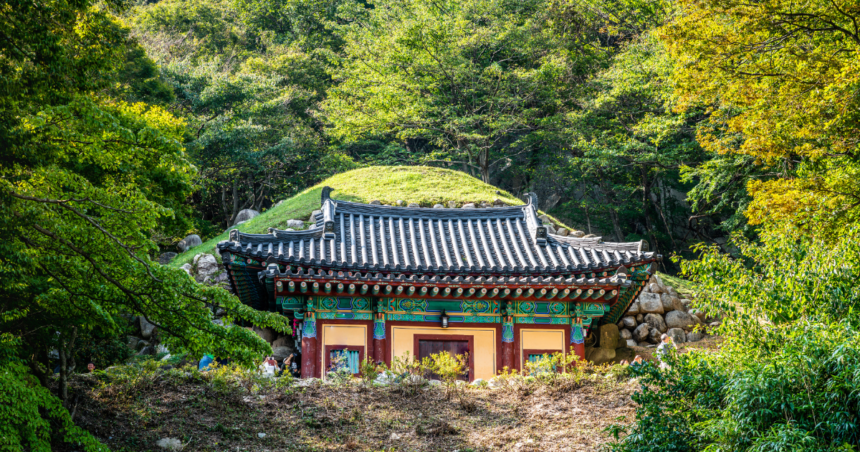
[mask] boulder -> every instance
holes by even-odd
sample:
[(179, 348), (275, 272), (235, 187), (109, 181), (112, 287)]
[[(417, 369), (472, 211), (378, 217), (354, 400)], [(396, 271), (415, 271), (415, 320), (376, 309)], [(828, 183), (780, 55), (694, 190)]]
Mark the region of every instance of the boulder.
[(144, 356), (150, 356), (155, 354), (155, 347), (151, 345), (147, 345), (141, 349), (137, 354), (137, 355)]
[(704, 334), (700, 332), (696, 331), (692, 331), (687, 333), (687, 339), (686, 337), (687, 342), (696, 342), (700, 341), (704, 338)]
[(659, 330), (655, 329), (651, 329), (649, 333), (649, 339), (648, 337), (649, 342), (656, 344), (660, 343), (662, 334)]
[(476, 208), (475, 204), (473, 203), (467, 203), (462, 206), (463, 209), (472, 209)]
[(685, 307), (689, 307), (692, 301), (693, 300), (691, 300), (687, 298), (681, 298), (681, 302)]
[(490, 206), (490, 204), (484, 201), (483, 200), (480, 204), (480, 207), (483, 208), (489, 208)]
[(657, 314), (663, 314), (665, 311), (662, 303), (660, 294), (654, 293), (644, 293), (639, 296), (640, 311), (646, 314), (650, 313)]
[(291, 219), (287, 221), (287, 227), (292, 228), (297, 230), (304, 229), (304, 222), (300, 220), (292, 219)]
[(290, 336), (286, 336), (279, 337), (271, 343), (272, 348), (281, 347), (288, 347), (294, 345), (294, 341)]
[(177, 243), (177, 248), (182, 252), (202, 244), (201, 238), (196, 234), (190, 234), (184, 238), (184, 239)]
[(666, 286), (666, 293), (671, 294), (669, 295), (676, 296), (677, 298), (678, 294), (677, 291), (671, 286)]
[(222, 271), (220, 270), (216, 257), (210, 254), (202, 254), (195, 257), (195, 263), (197, 271), (197, 275), (202, 279), (213, 276)]
[(433, 208), (443, 208), (445, 207), (441, 204), (438, 204), (438, 203), (434, 205)]
[(127, 336), (127, 345), (129, 348), (136, 349), (137, 344), (142, 341), (141, 340), (141, 339), (137, 337), (131, 336)]
[(538, 216), (539, 220), (544, 224), (551, 224), (552, 222), (552, 220), (547, 215), (543, 214)]
[(420, 204), (416, 203), (409, 203), (407, 207), (412, 208), (420, 208)]
[(563, 236), (568, 236), (570, 233), (569, 229), (563, 228), (559, 228), (557, 232), (558, 235)]
[(600, 348), (614, 349), (618, 347), (619, 339), (620, 341), (619, 330), (616, 324), (606, 324), (599, 327), (600, 335)]
[(660, 286), (663, 291), (665, 291), (666, 286), (665, 285), (661, 278), (656, 274), (655, 274), (651, 276), (650, 281), (650, 282), (655, 283)]
[(620, 330), (619, 335), (621, 340), (627, 340), (632, 339), (632, 334), (630, 330), (628, 329), (624, 329)]
[(604, 348), (594, 348), (590, 354), (589, 353), (588, 359), (596, 365), (604, 364), (615, 359), (616, 353), (615, 349)]
[(652, 330), (657, 330), (661, 333), (665, 333), (668, 328), (666, 323), (661, 315), (657, 314), (647, 314), (644, 320), (649, 326)]
[(499, 200), (498, 198), (493, 201), (493, 206), (496, 207), (502, 207), (506, 206), (506, 203), (500, 199)]
[(240, 223), (245, 222), (259, 215), (258, 211), (251, 209), (242, 209), (237, 215), (234, 221), (234, 226)]
[(554, 228), (552, 224), (548, 224), (544, 226), (547, 228), (547, 232), (550, 234), (556, 234), (556, 230)]
[(695, 323), (689, 314), (683, 311), (671, 311), (665, 315), (665, 319), (666, 325), (670, 328), (680, 328), (685, 329), (690, 328), (695, 325)]
[(667, 312), (674, 310), (674, 307), (672, 301), (672, 296), (667, 293), (662, 293), (660, 297), (661, 297), (661, 302), (663, 306), (664, 311)]
[(185, 263), (187, 264), (183, 264), (180, 268), (184, 270), (189, 276), (193, 276), (192, 273), (193, 266), (189, 263)]
[[(471, 385), (474, 386), (480, 386), (485, 380), (478, 378), (471, 382)], [(440, 383), (441, 385), (441, 382)]]
[(700, 320), (704, 321), (706, 317), (706, 315), (703, 311), (696, 309), (691, 309), (689, 313), (694, 316), (698, 317)]
[(253, 331), (264, 340), (268, 343), (275, 341), (277, 337), (277, 333), (273, 329), (269, 328), (261, 328), (254, 326)]
[(708, 324), (709, 327), (717, 327), (721, 326), (721, 322), (719, 321), (715, 321)]
[(652, 293), (658, 293), (658, 294), (663, 292), (662, 288), (659, 285), (655, 283), (650, 283), (648, 286), (648, 291)]
[(627, 314), (634, 316), (640, 313), (641, 308), (640, 307), (640, 303), (637, 301), (633, 301), (629, 307), (628, 306)]
[(148, 321), (142, 316), (138, 318), (140, 331), (141, 331), (141, 337), (145, 339), (150, 339), (153, 333), (156, 328), (156, 326)]
[(686, 311), (688, 309), (686, 307), (677, 296), (673, 295), (672, 294), (671, 299), (672, 305), (674, 310)]
[(139, 351), (151, 344), (147, 341), (143, 340), (139, 340), (135, 345), (133, 348), (136, 350), (134, 351)]
[(636, 341), (631, 339), (626, 339), (627, 347), (638, 347), (639, 345)]
[(165, 252), (158, 256), (157, 260), (160, 264), (165, 265), (167, 264), (178, 255), (174, 252)]
[(396, 202), (395, 200), (395, 206), (397, 206), (401, 207), (406, 205), (405, 201), (401, 200), (397, 200)]
[(636, 317), (637, 323), (641, 323), (640, 324), (644, 322), (644, 314), (640, 313), (636, 315)]
[(455, 201), (448, 201), (447, 203), (447, 207), (450, 208), (456, 208), (457, 206), (457, 202)]
[(381, 201), (377, 200), (373, 200), (368, 203), (371, 205), (382, 205)]
[(624, 327), (630, 329), (634, 329), (637, 325), (636, 319), (634, 317), (630, 316), (625, 316), (627, 317), (622, 318), (621, 322), (622, 322)]
[(308, 221), (311, 222), (316, 222), (316, 216), (322, 214), (322, 211), (320, 210), (314, 210), (311, 214)]
[(635, 341), (640, 342), (644, 341), (644, 340), (648, 339), (650, 332), (650, 326), (646, 323), (641, 323), (632, 333), (632, 337)]
[(680, 344), (686, 342), (686, 333), (683, 329), (679, 328), (670, 328), (666, 333), (676, 344)]
[(272, 347), (274, 360), (275, 359), (279, 364), (285, 359), (289, 357), (290, 355), (296, 353), (292, 348), (284, 346), (279, 346), (277, 347)]
[(577, 238), (581, 238), (585, 236), (585, 232), (581, 231), (576, 230), (578, 231), (571, 231), (570, 235)]

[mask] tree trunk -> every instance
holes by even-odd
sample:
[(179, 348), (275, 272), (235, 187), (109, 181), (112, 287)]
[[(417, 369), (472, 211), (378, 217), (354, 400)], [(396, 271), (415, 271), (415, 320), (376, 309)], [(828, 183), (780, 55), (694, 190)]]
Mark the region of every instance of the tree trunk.
[(59, 395), (64, 404), (68, 401), (68, 380), (69, 372), (74, 369), (74, 365), (75, 365), (73, 356), (74, 344), (78, 328), (73, 326), (71, 336), (67, 342), (61, 338), (58, 349), (60, 360), (60, 370), (59, 391)]
[(489, 162), (489, 150), (487, 149), (479, 152), (478, 157), (478, 167), (479, 165), (482, 181), (489, 184), (490, 183)]
[(643, 187), (643, 195), (642, 204), (644, 219), (645, 219), (646, 229), (652, 240), (655, 253), (659, 254), (659, 245), (653, 231), (654, 231), (648, 211), (650, 200), (650, 182), (647, 176), (647, 170), (644, 166), (640, 168)]

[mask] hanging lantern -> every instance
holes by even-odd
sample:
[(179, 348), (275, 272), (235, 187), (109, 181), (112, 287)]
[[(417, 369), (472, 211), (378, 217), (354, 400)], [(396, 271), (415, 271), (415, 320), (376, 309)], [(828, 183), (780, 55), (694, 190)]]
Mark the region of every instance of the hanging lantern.
[(449, 318), (445, 310), (444, 309), (441, 313), (441, 324), (442, 328), (448, 328)]

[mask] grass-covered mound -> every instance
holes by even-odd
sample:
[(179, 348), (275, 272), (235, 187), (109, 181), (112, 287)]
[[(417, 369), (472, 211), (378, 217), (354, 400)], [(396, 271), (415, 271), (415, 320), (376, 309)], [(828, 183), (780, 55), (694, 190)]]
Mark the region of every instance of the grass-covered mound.
[[(524, 203), (511, 194), (461, 172), (438, 168), (417, 166), (401, 167), (374, 166), (350, 171), (333, 176), (266, 211), (237, 227), (240, 231), (248, 233), (266, 233), (269, 227), (286, 228), (287, 221), (291, 219), (307, 220), (314, 210), (319, 209), (322, 187), (329, 186), (335, 190), (332, 194), (333, 199), (367, 203), (377, 199), (384, 204), (393, 204), (399, 200), (409, 203), (417, 203), (424, 207), (431, 207), (435, 204), (456, 201), (460, 205), (468, 203), (492, 202), (498, 198), (510, 206)], [(220, 235), (208, 240), (201, 245), (186, 251), (175, 258), (169, 265), (178, 266), (191, 262), (194, 256), (200, 253), (213, 253), (218, 242), (229, 238), (226, 231)]]

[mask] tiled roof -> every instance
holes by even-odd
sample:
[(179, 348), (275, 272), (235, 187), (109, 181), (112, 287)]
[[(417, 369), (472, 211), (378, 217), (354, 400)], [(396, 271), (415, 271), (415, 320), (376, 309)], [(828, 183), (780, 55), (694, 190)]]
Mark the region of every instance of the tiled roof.
[(601, 242), (599, 238), (575, 238), (549, 234), (537, 218), (536, 197), (530, 194), (530, 202), (523, 206), (473, 209), (455, 208), (416, 208), (373, 205), (333, 200), (329, 196), (331, 190), (327, 187), (323, 190), (321, 214), (316, 215), (316, 225), (305, 231), (287, 231), (271, 229), (269, 234), (246, 234), (231, 230), (230, 240), (218, 244), (219, 251), (265, 259), (270, 256), (282, 263), (323, 266), (334, 269), (378, 271), (414, 271), (447, 274), (482, 272), (528, 274), (562, 273), (610, 268), (653, 260), (654, 254), (643, 249), (645, 242), (616, 243)]

